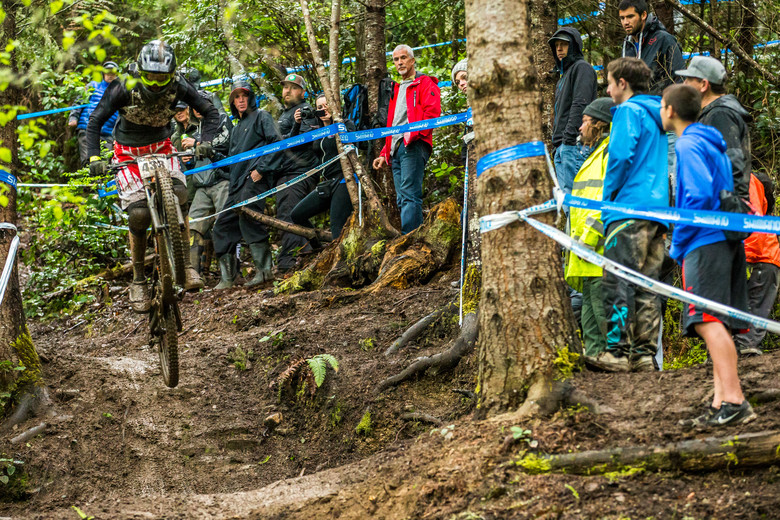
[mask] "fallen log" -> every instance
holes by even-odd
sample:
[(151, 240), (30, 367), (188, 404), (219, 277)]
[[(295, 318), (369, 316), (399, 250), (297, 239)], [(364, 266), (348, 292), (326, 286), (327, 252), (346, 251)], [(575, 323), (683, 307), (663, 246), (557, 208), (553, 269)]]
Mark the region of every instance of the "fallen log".
[[(112, 268), (107, 268), (95, 274), (80, 280), (71, 285), (44, 295), (41, 299), (48, 300), (62, 296), (76, 290), (80, 290), (96, 282), (112, 280), (120, 278), (132, 272), (132, 262), (128, 262)], [(156, 255), (151, 253), (144, 258), (144, 266), (151, 266)]]
[(515, 463), (529, 473), (563, 472), (585, 475), (592, 475), (618, 471), (626, 471), (629, 466), (643, 470), (654, 471), (658, 470), (669, 471), (701, 472), (717, 470), (733, 466), (743, 467), (758, 466), (780, 463), (780, 431), (765, 431), (729, 436), (687, 440), (664, 445), (638, 446), (556, 455), (540, 456), (533, 454), (527, 454)]
[(309, 228), (280, 220), (270, 216), (242, 206), (239, 211), (240, 211), (255, 220), (263, 224), (310, 239), (317, 238), (321, 241), (329, 242), (333, 240), (332, 234), (327, 230), (316, 228)]

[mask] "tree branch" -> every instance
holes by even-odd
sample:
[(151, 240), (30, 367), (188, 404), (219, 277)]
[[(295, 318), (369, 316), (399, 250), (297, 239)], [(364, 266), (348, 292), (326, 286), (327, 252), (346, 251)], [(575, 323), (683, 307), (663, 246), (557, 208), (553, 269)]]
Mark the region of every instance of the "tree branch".
[(261, 223), (281, 230), (299, 235), (309, 239), (316, 238), (322, 241), (333, 241), (332, 235), (329, 231), (317, 228), (310, 228), (283, 221), (245, 207), (241, 207), (240, 211), (255, 220)]
[(725, 46), (760, 72), (774, 84), (778, 84), (778, 77), (753, 59), (732, 37), (728, 37), (722, 34), (690, 10), (683, 6), (676, 0), (663, 0), (677, 10), (696, 25)]

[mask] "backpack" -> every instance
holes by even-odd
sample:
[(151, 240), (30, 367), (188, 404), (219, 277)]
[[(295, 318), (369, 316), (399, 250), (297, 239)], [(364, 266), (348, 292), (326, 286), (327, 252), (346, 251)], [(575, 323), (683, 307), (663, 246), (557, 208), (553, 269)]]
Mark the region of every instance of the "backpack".
[(365, 130), (369, 128), (368, 105), (368, 101), (367, 88), (363, 85), (359, 84), (355, 84), (344, 93), (344, 100), (342, 112), (342, 119), (351, 121), (357, 130)]
[(388, 77), (384, 77), (380, 82), (378, 96), (378, 109), (372, 121), (372, 128), (379, 128), (386, 127), (387, 125), (389, 106), (390, 102), (394, 96), (394, 89), (396, 84), (397, 83)]

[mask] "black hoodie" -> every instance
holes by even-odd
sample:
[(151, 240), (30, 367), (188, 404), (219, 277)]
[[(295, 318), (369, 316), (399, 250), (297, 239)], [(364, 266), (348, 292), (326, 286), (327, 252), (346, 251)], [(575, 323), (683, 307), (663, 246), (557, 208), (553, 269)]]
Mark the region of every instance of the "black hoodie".
[(747, 124), (751, 122), (752, 118), (733, 95), (728, 94), (718, 98), (703, 108), (698, 120), (699, 122), (716, 128), (722, 135), (727, 145), (726, 153), (731, 161), (734, 183), (734, 190), (736, 194), (745, 200), (749, 200), (749, 192), (750, 174), (752, 169), (751, 148), (750, 136)]
[(673, 71), (685, 69), (685, 62), (682, 56), (680, 46), (674, 37), (666, 31), (665, 27), (655, 15), (648, 14), (644, 27), (638, 37), (639, 53), (635, 43), (630, 35), (624, 39), (622, 57), (638, 57), (650, 67), (652, 74), (648, 93), (654, 95), (661, 95), (666, 87), (676, 82), (680, 82), (681, 78), (676, 77)]
[[(257, 109), (255, 94), (246, 82), (240, 81), (235, 83), (230, 98), (230, 108), (234, 118), (234, 125), (231, 131), (228, 156), (232, 156), (279, 141), (280, 135), (273, 117), (266, 111)], [(230, 187), (229, 191), (231, 195), (239, 191), (252, 171), (256, 170), (261, 174), (273, 176), (284, 169), (284, 154), (280, 151), (257, 158), (237, 163), (230, 166)], [(238, 88), (249, 92), (248, 109), (241, 115), (236, 108), (233, 99), (233, 94)]]
[[(552, 143), (555, 148), (561, 145), (575, 145), (579, 134), (579, 128), (582, 122), (582, 113), (585, 107), (597, 97), (597, 78), (596, 73), (592, 66), (585, 61), (582, 52), (582, 42), (580, 34), (572, 27), (563, 27), (554, 33), (553, 37), (549, 41), (556, 64), (557, 69), (561, 75), (556, 87), (554, 110), (554, 119)], [(558, 59), (555, 49), (555, 38), (561, 35), (567, 35), (570, 41), (567, 55), (562, 60)]]

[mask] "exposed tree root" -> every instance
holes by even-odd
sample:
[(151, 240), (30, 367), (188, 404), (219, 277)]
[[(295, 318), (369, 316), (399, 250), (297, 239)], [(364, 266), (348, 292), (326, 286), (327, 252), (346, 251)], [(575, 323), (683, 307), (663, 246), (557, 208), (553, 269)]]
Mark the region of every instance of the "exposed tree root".
[(4, 422), (0, 428), (2, 432), (10, 431), (14, 426), (23, 422), (33, 415), (39, 415), (51, 407), (51, 401), (45, 386), (33, 385), (28, 392), (26, 392), (20, 397), (17, 405), (15, 406), (14, 411)]
[(416, 340), (430, 325), (438, 321), (440, 318), (457, 310), (458, 306), (455, 301), (451, 301), (444, 306), (431, 313), (418, 321), (410, 327), (385, 351), (384, 356), (390, 356), (405, 346), (412, 341)]
[(753, 394), (748, 396), (749, 401), (761, 404), (775, 401), (780, 399), (780, 388), (770, 388)]
[(420, 358), (400, 373), (386, 379), (378, 384), (374, 390), (374, 394), (377, 395), (390, 388), (395, 386), (408, 379), (431, 368), (436, 368), (440, 370), (448, 370), (454, 368), (463, 356), (472, 350), (476, 340), (478, 329), (477, 325), (478, 321), (477, 313), (470, 313), (465, 316), (460, 336), (456, 339), (450, 348), (433, 356)]
[(11, 444), (19, 444), (25, 442), (39, 434), (44, 432), (47, 426), (48, 425), (44, 422), (37, 425), (14, 437), (10, 440)]
[(692, 472), (712, 471), (735, 465), (742, 467), (776, 464), (780, 461), (780, 431), (767, 431), (730, 436), (688, 440), (664, 445), (640, 446), (546, 456), (526, 455), (516, 463), (530, 473), (539, 473), (553, 471), (590, 475), (616, 471), (673, 470)]
[(319, 240), (329, 242), (334, 239), (330, 231), (318, 228), (309, 228), (280, 220), (265, 214), (253, 210), (242, 206), (239, 210), (253, 219), (263, 224), (288, 232), (302, 236), (309, 239), (318, 238)]
[(412, 412), (401, 415), (402, 420), (410, 421), (414, 421), (425, 422), (433, 424), (440, 427), (443, 423), (443, 421), (432, 415), (424, 413)]

